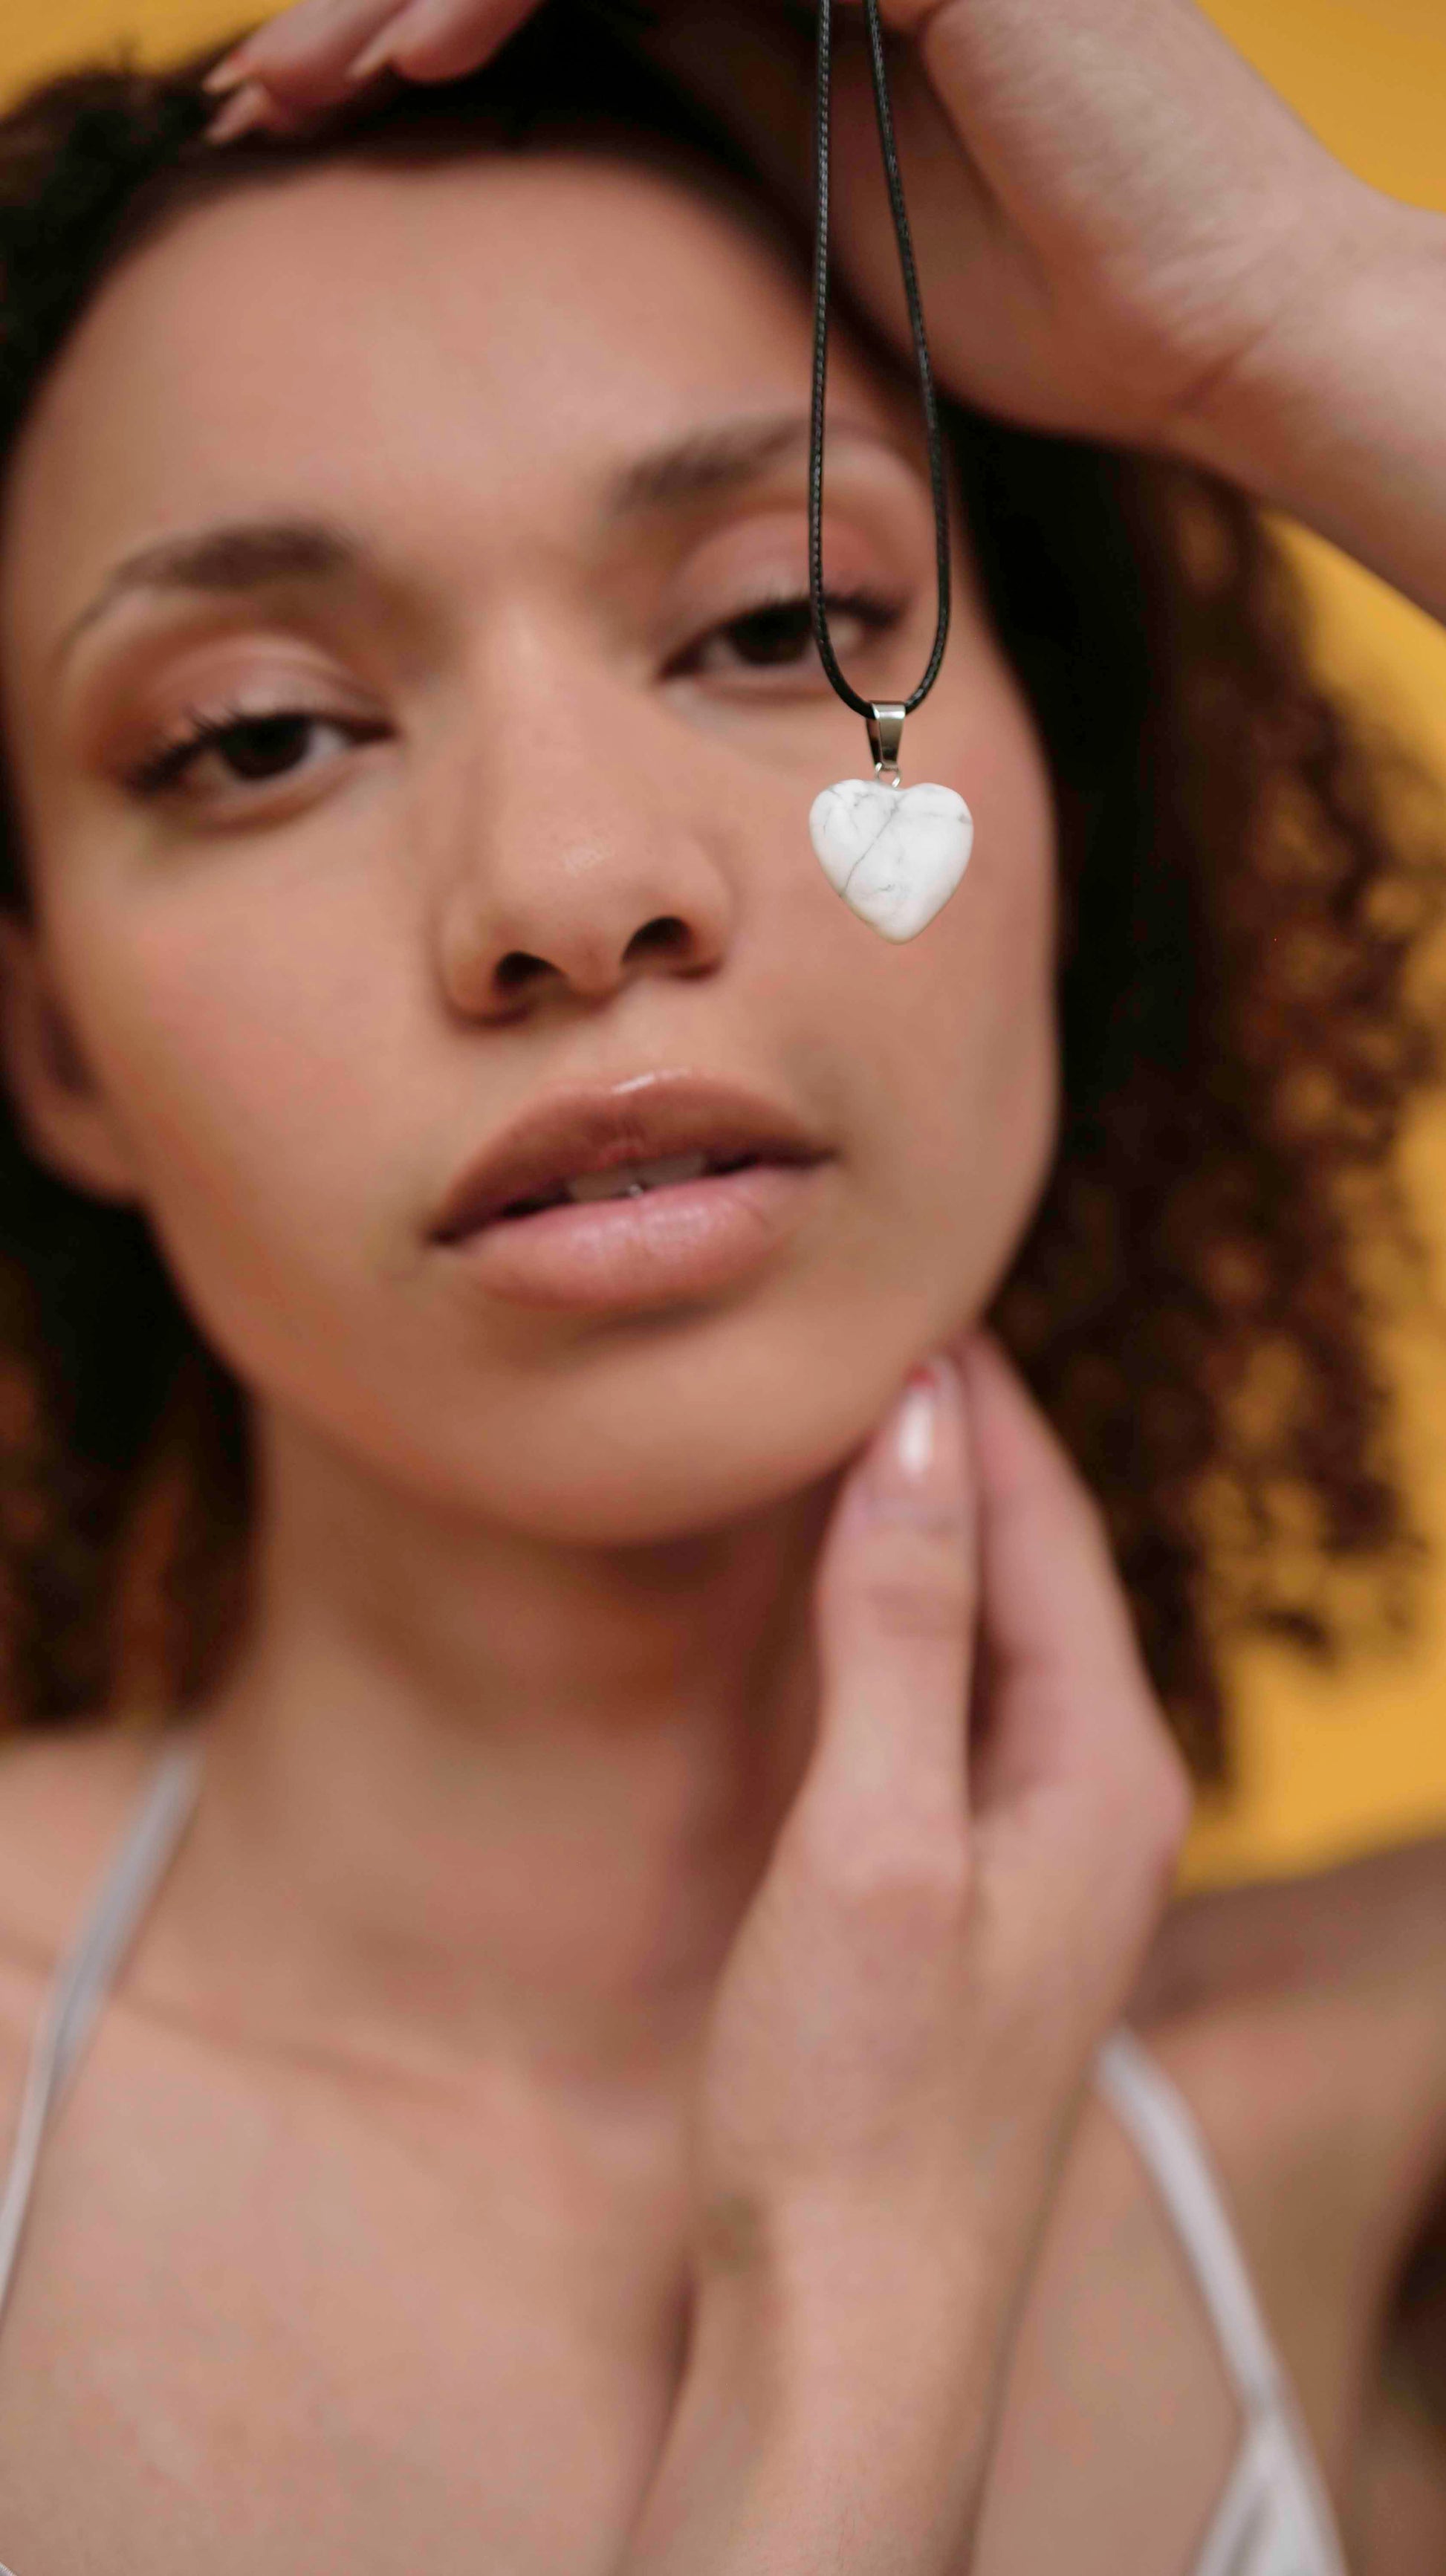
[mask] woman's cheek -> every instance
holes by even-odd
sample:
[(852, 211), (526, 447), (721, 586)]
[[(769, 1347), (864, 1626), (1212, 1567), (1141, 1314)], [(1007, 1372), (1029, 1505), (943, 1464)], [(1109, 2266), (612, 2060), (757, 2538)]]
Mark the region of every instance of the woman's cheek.
[(343, 905), (328, 899), (327, 873), (295, 869), (290, 883), (220, 866), (186, 884), (56, 920), (60, 968), (84, 1045), (127, 1139), (145, 1208), (192, 1293), (230, 1305), (264, 1291), (273, 1305), (287, 1272), (333, 1262), (349, 1240), (355, 1257), (358, 1223), (378, 1188), (388, 1100), (382, 1068), (398, 1061), (400, 979), (396, 944), (364, 935), (366, 907), (354, 876)]

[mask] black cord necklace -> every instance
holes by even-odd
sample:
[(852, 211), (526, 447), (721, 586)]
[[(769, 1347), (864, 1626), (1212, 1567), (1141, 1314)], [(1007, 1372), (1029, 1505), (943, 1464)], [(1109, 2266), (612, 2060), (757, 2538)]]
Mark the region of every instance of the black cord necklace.
[(815, 849), (830, 881), (866, 922), (894, 941), (910, 939), (925, 927), (956, 887), (968, 859), (974, 829), (966, 804), (952, 789), (922, 785), (903, 791), (898, 768), (904, 718), (918, 707), (933, 685), (943, 661), (950, 620), (950, 537), (944, 448), (893, 126), (878, 0), (863, 0), (876, 118), (913, 342), (926, 438), (936, 538), (937, 621), (924, 676), (906, 700), (867, 701), (850, 685), (836, 658), (827, 623), (822, 556), (825, 409), (828, 331), (832, 0), (817, 0), (813, 366), (809, 464), (809, 595), (813, 631), (823, 669), (837, 695), (867, 723), (875, 778), (840, 782), (816, 798), (809, 820)]

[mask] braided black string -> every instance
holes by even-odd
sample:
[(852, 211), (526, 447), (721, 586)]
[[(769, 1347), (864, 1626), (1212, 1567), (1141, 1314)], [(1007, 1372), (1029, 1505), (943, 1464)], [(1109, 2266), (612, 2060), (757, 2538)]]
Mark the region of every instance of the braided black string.
[[(815, 144), (816, 216), (815, 238), (813, 368), (809, 471), (809, 588), (813, 631), (824, 671), (838, 695), (859, 715), (869, 717), (873, 706), (850, 686), (839, 665), (829, 636), (824, 599), (822, 540), (825, 399), (827, 368), (832, 0), (817, 0), (817, 78)], [(904, 704), (906, 714), (919, 705), (937, 678), (946, 645), (950, 612), (950, 552), (947, 490), (943, 444), (888, 95), (883, 36), (877, 0), (864, 0), (875, 108), (885, 175), (895, 228), (921, 394), (935, 522), (938, 611), (934, 640), (924, 675)]]

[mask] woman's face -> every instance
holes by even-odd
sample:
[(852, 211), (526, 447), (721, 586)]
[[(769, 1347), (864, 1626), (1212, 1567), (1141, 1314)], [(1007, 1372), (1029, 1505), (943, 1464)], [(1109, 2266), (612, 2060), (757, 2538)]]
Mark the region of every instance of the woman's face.
[[(26, 949), (11, 940), (10, 1074), (35, 1142), (72, 1179), (143, 1203), (190, 1309), (260, 1402), (386, 1481), (545, 1536), (624, 1542), (705, 1527), (825, 1473), (860, 1439), (911, 1362), (979, 1312), (1006, 1265), (1044, 1174), (1053, 1130), (1052, 818), (1039, 746), (963, 567), (943, 674), (905, 730), (904, 775), (958, 787), (976, 815), (976, 851), (959, 892), (917, 942), (888, 946), (829, 889), (808, 840), (808, 808), (822, 785), (867, 771), (864, 730), (816, 670), (805, 602), (808, 319), (802, 288), (768, 245), (703, 189), (577, 148), (403, 170), (330, 163), (192, 211), (115, 276), (72, 339), (27, 428), (7, 491), (0, 578), (5, 723), (37, 900), (36, 956), (75, 1041), (49, 1045), (23, 1003)], [(935, 610), (931, 512), (910, 401), (837, 342), (831, 372), (825, 559), (839, 657), (865, 697), (903, 698), (925, 665)], [(661, 1185), (610, 1202), (571, 1203), (596, 1167), (661, 1163)], [(233, 731), (187, 749), (197, 718)]]

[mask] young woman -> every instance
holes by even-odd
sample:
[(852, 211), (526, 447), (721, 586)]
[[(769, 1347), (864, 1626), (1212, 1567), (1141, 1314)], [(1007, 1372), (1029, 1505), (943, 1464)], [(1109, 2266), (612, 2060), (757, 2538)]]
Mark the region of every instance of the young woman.
[[(1330, 1644), (1347, 1576), (1390, 1575), (1407, 1540), (1350, 1228), (1393, 1224), (1391, 1145), (1435, 1052), (1407, 973), (1441, 877), (1305, 668), (1296, 600), (1247, 495), (1288, 504), (1443, 609), (1443, 231), (1347, 180), (1182, 4), (952, 0), (900, 47), (899, 113), (957, 486), (955, 628), (907, 752), (976, 814), (969, 873), (927, 934), (890, 948), (836, 900), (807, 843), (809, 803), (860, 751), (812, 656), (806, 597), (808, 301), (794, 226), (811, 91), (791, 18), (669, 11), (648, 29), (557, 6), (524, 27), (481, 0), (309, 5), (253, 38), (214, 148), (202, 72), (85, 71), (22, 100), (0, 131), (0, 712), (5, 750), (3, 1555), (12, 1740), (0, 1765), (0, 2061), (13, 2153), (0, 2222), (0, 2551), (16, 2576), (505, 2569), (509, 2576), (1043, 2576), (1325, 2576), (1434, 2568), (1446, 2543), (1446, 2454), (1432, 2222), (1446, 2173), (1446, 1856), (1433, 1844), (1302, 1883), (1165, 1908), (1194, 1769), (1222, 1767), (1221, 1647), (1250, 1621)], [(911, 688), (934, 621), (931, 510), (854, 43), (840, 68), (840, 254), (854, 309), (832, 369), (825, 554), (836, 641), (871, 699)], [(351, 77), (378, 35), (425, 92)]]

